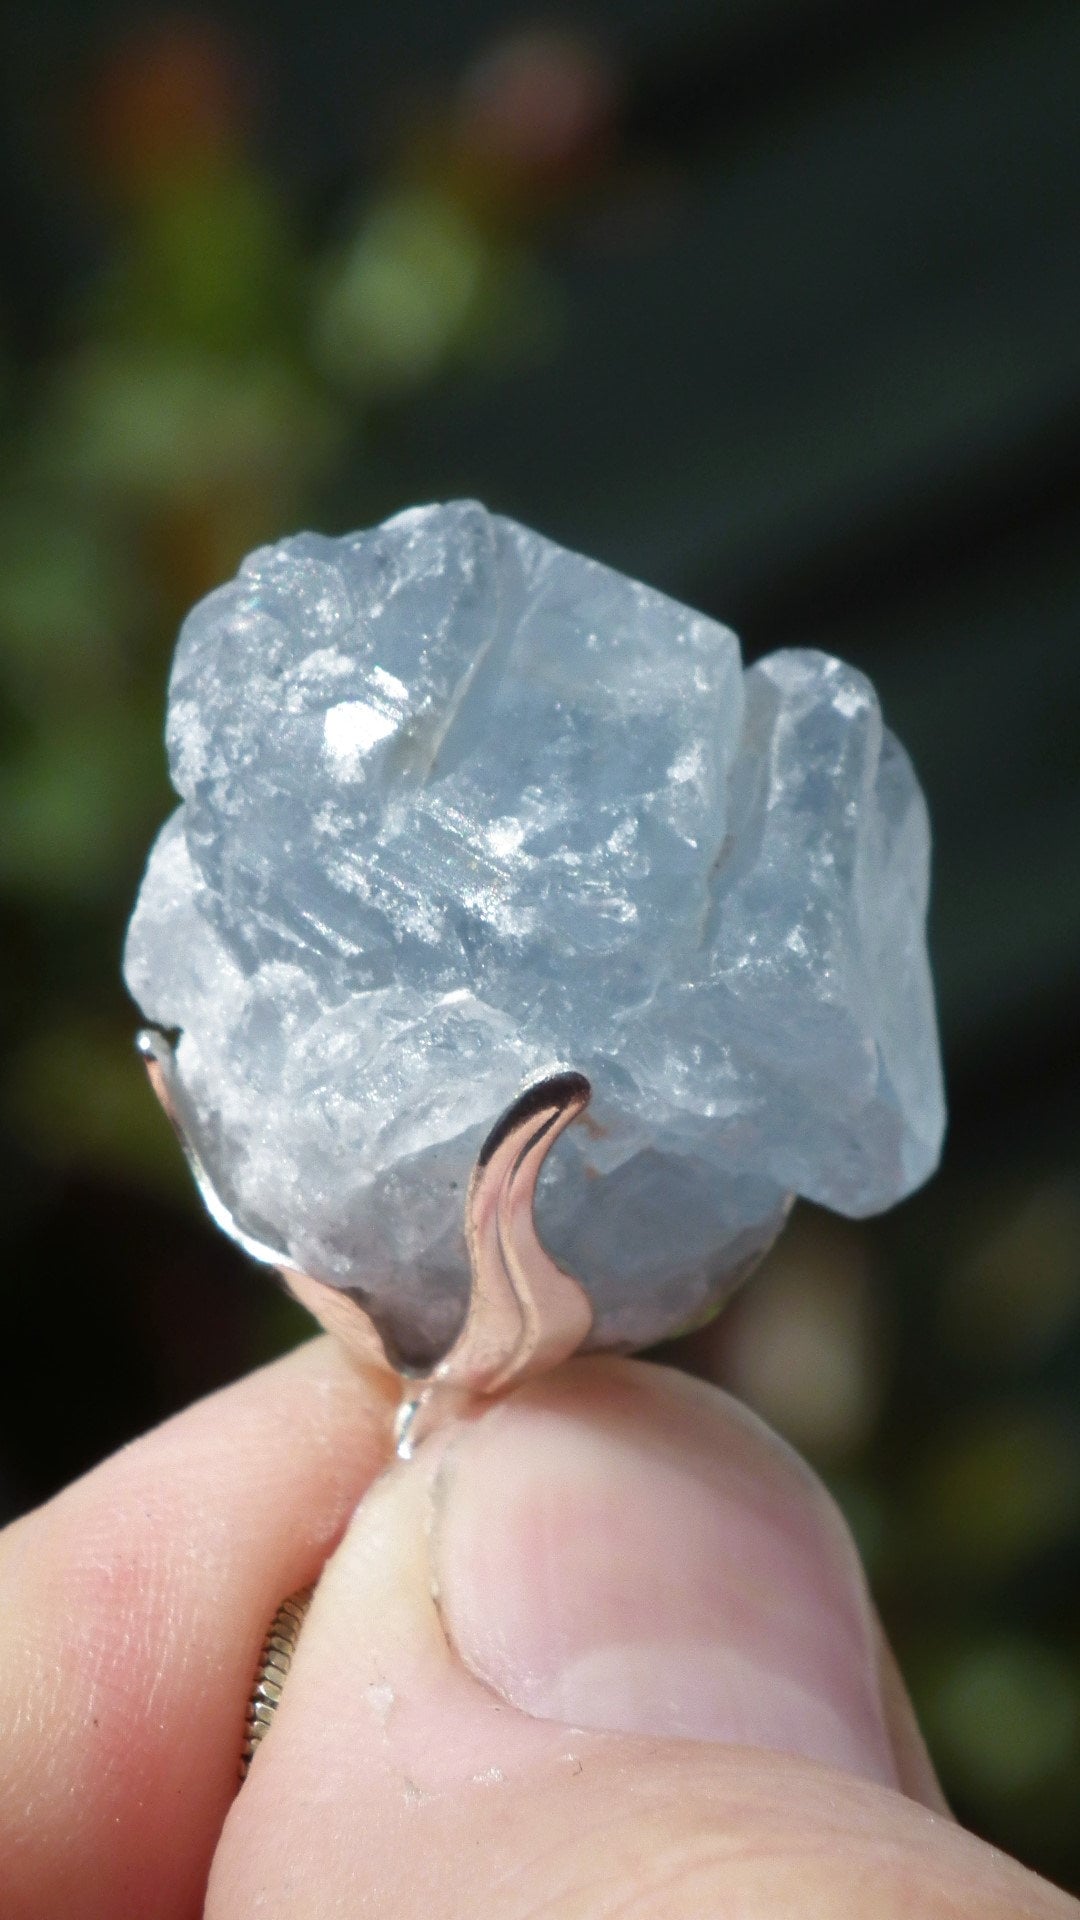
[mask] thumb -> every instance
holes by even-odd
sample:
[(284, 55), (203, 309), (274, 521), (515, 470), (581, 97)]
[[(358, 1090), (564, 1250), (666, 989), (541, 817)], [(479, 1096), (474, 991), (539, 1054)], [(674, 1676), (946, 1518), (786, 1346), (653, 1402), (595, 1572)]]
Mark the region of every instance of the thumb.
[[(465, 1665), (500, 1695), (530, 1714), (584, 1728), (759, 1747), (802, 1755), (896, 1788), (903, 1783), (887, 1717), (875, 1617), (854, 1545), (837, 1508), (804, 1463), (745, 1408), (715, 1390), (676, 1373), (624, 1364), (565, 1374), (493, 1412), (448, 1453), (438, 1492), (435, 1563), (444, 1624)], [(938, 1807), (941, 1803), (924, 1758), (912, 1790)]]
[(580, 1360), (421, 1448), (412, 1464), (393, 1467), (367, 1496), (321, 1581), (274, 1725), (225, 1827), (211, 1880), (208, 1920), (377, 1911), (388, 1916), (599, 1916), (628, 1912), (672, 1920), (710, 1910), (801, 1916), (1075, 1914), (1070, 1903), (941, 1818), (939, 1793), (882, 1643), (854, 1547), (836, 1508), (806, 1467), (754, 1417), (717, 1391), (651, 1365)]

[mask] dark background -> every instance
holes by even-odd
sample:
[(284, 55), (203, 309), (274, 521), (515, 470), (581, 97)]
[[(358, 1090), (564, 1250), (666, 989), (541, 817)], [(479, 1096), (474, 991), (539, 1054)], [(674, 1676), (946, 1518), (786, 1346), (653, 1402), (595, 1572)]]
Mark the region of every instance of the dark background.
[(249, 546), (305, 524), (341, 531), (414, 501), (470, 493), (731, 621), (752, 657), (779, 644), (822, 645), (869, 670), (925, 781), (938, 845), (932, 931), (953, 1119), (942, 1174), (895, 1215), (859, 1228), (805, 1210), (732, 1311), (682, 1352), (753, 1400), (818, 1463), (852, 1516), (953, 1803), (974, 1827), (1080, 1890), (1080, 1196), (1077, 1064), (1080, 381), (1078, 10), (1073, 0), (945, 6), (912, 0), (623, 0), (535, 13), (473, 1), (217, 5), (195, 13), (41, 0), (0, 17), (0, 816), (3, 1246), (0, 1268), (0, 1515), (18, 1513), (148, 1424), (298, 1336), (301, 1322), (204, 1222), (130, 1048), (136, 1017), (118, 982), (121, 935), (150, 838), (170, 803), (160, 742), (167, 665), (178, 618)]

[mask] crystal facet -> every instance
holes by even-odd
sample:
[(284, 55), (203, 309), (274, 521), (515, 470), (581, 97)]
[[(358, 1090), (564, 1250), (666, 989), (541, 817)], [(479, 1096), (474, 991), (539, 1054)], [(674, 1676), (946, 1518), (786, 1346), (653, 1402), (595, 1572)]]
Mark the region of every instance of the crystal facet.
[(549, 1250), (585, 1283), (597, 1309), (593, 1344), (643, 1345), (706, 1313), (775, 1234), (793, 1193), (856, 1216), (884, 1209), (924, 1180), (937, 1162), (945, 1117), (925, 930), (930, 839), (925, 804), (905, 751), (883, 727), (874, 689), (859, 672), (819, 652), (782, 650), (744, 672), (735, 636), (712, 620), (469, 501), (410, 510), (371, 530), (335, 540), (306, 533), (255, 553), (185, 621), (173, 666), (167, 722), (171, 774), (182, 801), (155, 845), (126, 941), (125, 977), (147, 1017), (180, 1033), (177, 1061), (204, 1163), (236, 1220), (314, 1277), (359, 1289), (404, 1352), (423, 1357), (448, 1343), (465, 1305), (464, 1195), (479, 1143), (527, 1084), (566, 1067), (589, 1077), (593, 1104), (551, 1152), (537, 1199), (537, 1222)]

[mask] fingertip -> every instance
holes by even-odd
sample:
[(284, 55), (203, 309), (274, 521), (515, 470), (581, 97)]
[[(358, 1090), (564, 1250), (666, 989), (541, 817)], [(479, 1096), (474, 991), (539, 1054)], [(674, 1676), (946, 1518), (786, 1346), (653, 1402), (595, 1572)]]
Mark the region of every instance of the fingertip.
[(232, 1797), (250, 1674), (266, 1621), (284, 1592), (314, 1577), (388, 1452), (392, 1396), (382, 1379), (357, 1374), (327, 1340), (318, 1340), (207, 1399), (129, 1447), (10, 1530), (0, 1551), (0, 1594), (6, 1626), (0, 1688), (0, 1910), (8, 1920), (186, 1919), (200, 1909), (209, 1859)]
[(605, 1730), (772, 1748), (843, 1767), (890, 1786), (898, 1783), (880, 1692), (874, 1619), (861, 1566), (838, 1510), (801, 1462), (745, 1409), (722, 1393), (659, 1368), (609, 1361), (588, 1363), (528, 1387), (466, 1430), (447, 1456), (437, 1540), (437, 1576), (446, 1631), (468, 1667), (510, 1702), (539, 1718)]
[(952, 1817), (951, 1810), (943, 1792), (896, 1657), (879, 1621), (877, 1635), (879, 1678), (887, 1723), (901, 1789), (905, 1795), (933, 1812)]
[(893, 1920), (912, 1913), (984, 1919), (1069, 1912), (1061, 1897), (912, 1799), (889, 1742), (892, 1722), (881, 1697), (877, 1628), (851, 1538), (828, 1494), (784, 1444), (726, 1396), (641, 1363), (588, 1359), (423, 1442), (411, 1463), (393, 1465), (365, 1495), (318, 1588), (274, 1726), (226, 1823), (208, 1887), (207, 1920), (289, 1920), (299, 1910), (415, 1915), (638, 1912), (674, 1920), (735, 1907), (750, 1920), (790, 1911), (827, 1920), (858, 1911)]

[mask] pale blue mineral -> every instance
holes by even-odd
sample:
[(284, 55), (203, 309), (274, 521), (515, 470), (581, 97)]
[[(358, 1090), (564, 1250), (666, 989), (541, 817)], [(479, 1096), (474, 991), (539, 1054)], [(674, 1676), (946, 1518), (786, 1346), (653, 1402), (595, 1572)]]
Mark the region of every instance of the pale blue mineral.
[(597, 1344), (642, 1345), (706, 1313), (775, 1234), (793, 1193), (857, 1217), (886, 1208), (925, 1180), (938, 1159), (945, 1115), (925, 934), (929, 847), (926, 806), (906, 752), (884, 728), (873, 686), (855, 669), (815, 651), (778, 651), (744, 673), (735, 635), (712, 620), (469, 501), (405, 511), (378, 528), (337, 539), (304, 534), (256, 552), (185, 621), (170, 682), (167, 746), (180, 804), (154, 847), (127, 939), (126, 979), (149, 1021), (179, 1033), (178, 1072), (209, 1175), (242, 1227), (315, 1276), (359, 1290), (404, 1350), (418, 1358), (447, 1344), (468, 1291), (462, 1203), (482, 1138), (522, 1089), (555, 1069), (576, 1068), (592, 1082), (593, 1105), (550, 1155), (536, 1209), (543, 1239), (593, 1295)]

